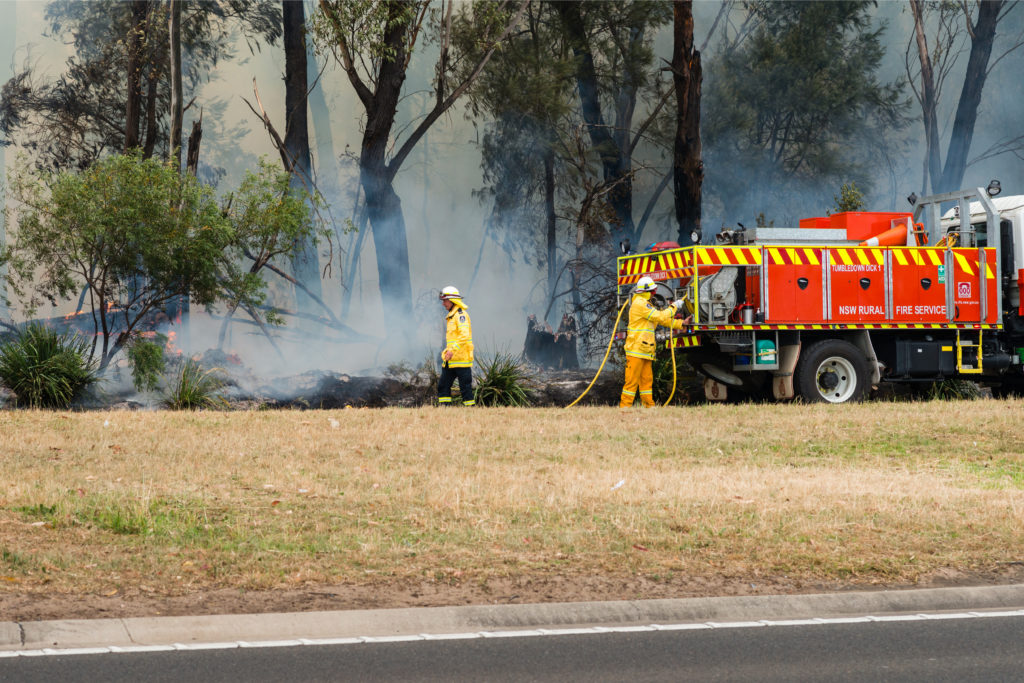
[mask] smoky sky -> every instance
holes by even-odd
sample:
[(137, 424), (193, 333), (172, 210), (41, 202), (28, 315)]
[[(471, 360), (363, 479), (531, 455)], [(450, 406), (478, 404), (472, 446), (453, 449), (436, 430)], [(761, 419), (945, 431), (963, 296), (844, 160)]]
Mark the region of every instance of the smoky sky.
[[(287, 358), (278, 358), (255, 330), (235, 325), (230, 342), (249, 365), (262, 364), (276, 372), (292, 372), (314, 368), (355, 373), (378, 371), (394, 361), (417, 365), (441, 346), (443, 312), (436, 291), (449, 284), (461, 289), (471, 312), (477, 355), (522, 351), (528, 314), (544, 314), (546, 264), (528, 249), (503, 249), (501, 238), (484, 234), (491, 207), (473, 194), (483, 186), (480, 144), (486, 121), (470, 122), (463, 107), (457, 105), (427, 132), (394, 181), (407, 225), (413, 295), (413, 317), (404, 324), (402, 339), (386, 338), (372, 237), (363, 238), (359, 261), (349, 264), (358, 236), (332, 230), (332, 244), (321, 246), (324, 300), (336, 311), (343, 310), (345, 281), (351, 284), (345, 323), (370, 339), (362, 344), (340, 344), (328, 330), (320, 340), (300, 336), (297, 328), (281, 332)], [(263, 103), (280, 131), (284, 129), (283, 49), (278, 44), (252, 52), (240, 42), (234, 59), (221, 63), (195, 95), (197, 104), (186, 113), (185, 132), (203, 108), (203, 162), (209, 173), (221, 172), (218, 188), (234, 187), (261, 156), (277, 159), (266, 132), (241, 99), (253, 100), (253, 79)], [(315, 68), (324, 70), (310, 101), (310, 132), (319, 186), (329, 202), (328, 219), (338, 226), (352, 216), (359, 172), (356, 163), (362, 132), (361, 108), (345, 75), (332, 59), (319, 58)], [(66, 47), (44, 36), (43, 2), (4, 2), (0, 10), (0, 77), (5, 81), (27, 60), (44, 66), (49, 81), (58, 77), (67, 54)], [(1000, 141), (1024, 134), (1024, 119), (1019, 112), (1024, 87), (1019, 76), (1024, 50), (1008, 56), (993, 67), (985, 87), (970, 158)], [(917, 119), (906, 128), (907, 149), (897, 160), (878, 160), (877, 179), (866, 201), (869, 210), (903, 210), (910, 191), (920, 193), (923, 127)], [(414, 54), (394, 130), (400, 134), (399, 143), (431, 104), (436, 47), (425, 43)], [(913, 24), (904, 2), (879, 2), (873, 13), (877, 22), (887, 21), (886, 56), (878, 77), (885, 82), (904, 77), (904, 51)], [(999, 177), (1007, 194), (1024, 194), (1024, 167), (1019, 157), (1005, 155), (968, 167), (964, 186), (982, 186)], [(751, 226), (756, 220), (755, 206), (704, 206), (705, 236), (739, 221)], [(645, 243), (675, 239), (671, 190), (662, 195), (641, 241)], [(947, 80), (940, 117), (943, 140), (948, 136), (966, 61), (965, 53)], [(993, 60), (1024, 30), (1024, 10), (1017, 8), (999, 29)], [(721, 4), (717, 1), (694, 3), (696, 43), (702, 45)], [(819, 187), (797, 201), (810, 215), (825, 215), (839, 187), (823, 193)], [(658, 178), (640, 175), (635, 182), (634, 210), (637, 221)], [(655, 69), (671, 59), (671, 24), (654, 37)], [(660, 149), (640, 146), (637, 160), (664, 170), (667, 162)], [(198, 324), (190, 342), (196, 352), (213, 343), (206, 331), (212, 325)], [(717, 41), (713, 36), (702, 56), (707, 74), (716, 57)], [(540, 218), (523, 211), (524, 231), (544, 229)], [(287, 299), (287, 288), (269, 276), (274, 294)], [(653, 102), (638, 102), (636, 122), (642, 121)], [(708, 187), (708, 192), (727, 197), (728, 189)], [(757, 183), (759, 178), (737, 176), (738, 182)], [(16, 152), (10, 149), (0, 157), (10, 163)], [(920, 119), (916, 100), (910, 112)]]

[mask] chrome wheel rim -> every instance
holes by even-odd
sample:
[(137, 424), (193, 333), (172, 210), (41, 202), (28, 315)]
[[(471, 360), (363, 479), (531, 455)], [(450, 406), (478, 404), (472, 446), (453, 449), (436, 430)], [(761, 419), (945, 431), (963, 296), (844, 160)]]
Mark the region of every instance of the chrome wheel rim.
[(856, 370), (849, 360), (840, 356), (832, 356), (823, 360), (819, 365), (816, 372), (816, 387), (821, 397), (826, 401), (834, 403), (841, 403), (850, 399), (856, 390), (857, 382)]

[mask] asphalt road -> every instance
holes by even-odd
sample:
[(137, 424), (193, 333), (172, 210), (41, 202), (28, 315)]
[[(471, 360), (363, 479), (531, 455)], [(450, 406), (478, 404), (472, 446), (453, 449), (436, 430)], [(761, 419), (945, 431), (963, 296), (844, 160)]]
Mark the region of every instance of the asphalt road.
[(9, 681), (589, 681), (733, 680), (742, 681), (1024, 681), (1024, 585), (804, 595), (520, 605), (490, 605), (413, 609), (0, 623), (0, 682)]
[(959, 618), (769, 626), (572, 634), (344, 644), (20, 657), (0, 660), (0, 679), (27, 683), (58, 681), (398, 681), (674, 681), (1016, 681), (1024, 680), (1024, 614), (1012, 616), (963, 616)]

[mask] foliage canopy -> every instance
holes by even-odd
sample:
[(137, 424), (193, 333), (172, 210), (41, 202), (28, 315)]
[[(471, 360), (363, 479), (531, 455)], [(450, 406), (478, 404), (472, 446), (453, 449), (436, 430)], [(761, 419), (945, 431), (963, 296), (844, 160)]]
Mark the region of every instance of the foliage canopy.
[[(125, 151), (126, 110), (129, 57), (135, 3), (112, 0), (56, 0), (47, 4), (45, 16), (51, 35), (74, 49), (61, 76), (52, 82), (43, 81), (38, 69), (25, 65), (0, 89), (0, 145), (16, 142), (26, 148), (40, 169), (83, 169), (104, 155)], [(183, 3), (182, 45), (185, 55), (183, 76), (187, 91), (195, 92), (221, 59), (232, 59), (234, 40), (240, 31), (252, 51), (263, 41), (273, 44), (282, 36), (281, 4), (250, 0), (211, 0)], [(146, 115), (141, 118), (144, 154), (166, 156), (170, 99), (167, 3), (148, 2), (145, 13), (145, 23), (139, 46), (144, 67), (140, 74), (143, 107)]]
[(706, 79), (704, 129), (709, 185), (734, 192), (733, 197), (716, 199), (723, 204), (744, 205), (788, 220), (798, 214), (793, 191), (812, 190), (819, 195), (824, 188), (850, 178), (870, 192), (872, 179), (898, 133), (907, 123), (908, 101), (900, 94), (902, 82), (880, 83), (877, 75), (884, 53), (882, 39), (886, 26), (872, 27), (871, 3), (845, 0), (833, 2), (754, 2), (748, 7), (758, 26), (746, 40), (723, 49)]
[(258, 173), (250, 173), (234, 196), (234, 210), (221, 209), (211, 189), (165, 163), (132, 155), (106, 157), (83, 172), (44, 173), (38, 176), (22, 169), (11, 175), (11, 193), (18, 202), (13, 212), (17, 227), (13, 241), (3, 250), (0, 262), (10, 265), (9, 288), (21, 299), (30, 315), (44, 303), (66, 300), (82, 291), (92, 314), (93, 333), (103, 340), (98, 357), (103, 368), (138, 330), (156, 327), (164, 320), (164, 309), (177, 297), (187, 296), (198, 305), (210, 306), (219, 300), (241, 301), (251, 312), (264, 298), (265, 283), (256, 273), (239, 266), (242, 255), (255, 244), (281, 242), (286, 254), (295, 237), (313, 232), (308, 208), (299, 195), (287, 190), (287, 174), (263, 165)]

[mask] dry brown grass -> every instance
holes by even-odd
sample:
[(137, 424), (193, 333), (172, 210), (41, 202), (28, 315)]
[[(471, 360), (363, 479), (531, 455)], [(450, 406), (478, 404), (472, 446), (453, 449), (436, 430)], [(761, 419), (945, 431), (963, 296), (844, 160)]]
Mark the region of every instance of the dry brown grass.
[(266, 588), (401, 579), (459, 581), (540, 575), (781, 575), (799, 579), (904, 582), (943, 568), (977, 572), (1019, 559), (1024, 540), (1024, 469), (1020, 433), (1022, 405), (1018, 400), (818, 406), (714, 405), (622, 413), (615, 409), (404, 409), (291, 412), (111, 413), (0, 412), (0, 580), (11, 590), (89, 592), (121, 587), (170, 595), (214, 587)]

